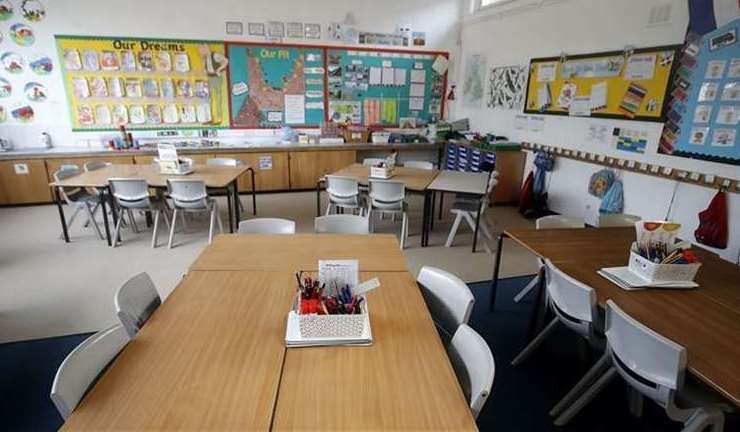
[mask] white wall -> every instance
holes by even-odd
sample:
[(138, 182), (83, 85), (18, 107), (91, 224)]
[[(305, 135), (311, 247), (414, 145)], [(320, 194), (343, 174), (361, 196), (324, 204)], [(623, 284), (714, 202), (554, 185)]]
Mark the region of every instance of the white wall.
[[(486, 56), (490, 66), (527, 65), (530, 58), (556, 56), (563, 52), (574, 54), (622, 49), (627, 45), (641, 47), (682, 43), (688, 22), (687, 0), (516, 0), (502, 9), (466, 16), (462, 28), (462, 54), (458, 58), (459, 77), (464, 76), (463, 66), (465, 55), (481, 53)], [(688, 170), (740, 179), (740, 167), (657, 154), (657, 140), (662, 130), (662, 124), (654, 123), (546, 116), (545, 130), (538, 133), (515, 131), (513, 122), (516, 111), (490, 108), (466, 109), (459, 97), (450, 111), (453, 118), (470, 117), (472, 129), (505, 135), (513, 139), (583, 150)], [(596, 165), (559, 158), (550, 179), (549, 204), (554, 211), (575, 216), (586, 215), (588, 208), (598, 207), (598, 200), (587, 194), (587, 182), (591, 174), (600, 168)], [(623, 171), (625, 194), (625, 212), (648, 218), (665, 219), (675, 182)], [(590, 123), (639, 127), (648, 131), (649, 142), (644, 155), (620, 151), (606, 144), (589, 143), (585, 137)], [(716, 190), (682, 183), (678, 187), (670, 218), (683, 224), (683, 237), (692, 239), (698, 223), (697, 213), (706, 208)], [(737, 262), (740, 246), (740, 194), (729, 194), (730, 246), (723, 251), (717, 251), (726, 259)], [(650, 7), (671, 2), (671, 21), (659, 25), (647, 26)], [(517, 11), (510, 9), (525, 6)]]
[[(225, 21), (242, 21), (246, 34), (248, 22), (291, 21), (322, 24), (322, 40), (284, 40), (290, 42), (329, 44), (327, 26), (333, 22), (342, 22), (349, 11), (355, 16), (357, 30), (388, 33), (393, 32), (397, 24), (410, 24), (413, 30), (427, 32), (427, 49), (454, 50), (457, 39), (458, 23), (461, 15), (460, 0), (208, 0), (127, 0), (123, 1), (101, 0), (47, 0), (42, 2), (46, 8), (47, 17), (39, 23), (27, 23), (18, 11), (20, 0), (12, 0), (16, 7), (16, 14), (9, 21), (0, 21), (0, 31), (5, 36), (0, 45), (0, 53), (11, 50), (26, 56), (42, 52), (54, 60), (54, 72), (45, 78), (28, 71), (22, 75), (9, 75), (0, 69), (0, 75), (9, 79), (13, 85), (13, 97), (0, 100), (8, 112), (12, 102), (26, 100), (22, 95), (23, 84), (32, 80), (40, 82), (48, 88), (49, 99), (42, 103), (30, 103), (36, 112), (36, 119), (31, 125), (21, 125), (10, 118), (0, 125), (0, 137), (11, 138), (16, 147), (39, 147), (40, 132), (46, 131), (51, 134), (55, 147), (79, 146), (83, 140), (97, 141), (98, 132), (72, 133), (61, 74), (55, 47), (54, 34), (65, 34), (224, 40), (249, 40), (247, 36), (226, 36)], [(14, 22), (25, 22), (36, 31), (36, 43), (29, 47), (19, 47), (8, 37), (8, 29)]]

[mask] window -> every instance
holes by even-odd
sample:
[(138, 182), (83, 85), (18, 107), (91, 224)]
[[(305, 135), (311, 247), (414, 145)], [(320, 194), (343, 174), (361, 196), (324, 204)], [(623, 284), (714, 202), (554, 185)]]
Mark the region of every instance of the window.
[(477, 9), (479, 10), (498, 5), (509, 3), (516, 0), (473, 0), (478, 3), (477, 4)]

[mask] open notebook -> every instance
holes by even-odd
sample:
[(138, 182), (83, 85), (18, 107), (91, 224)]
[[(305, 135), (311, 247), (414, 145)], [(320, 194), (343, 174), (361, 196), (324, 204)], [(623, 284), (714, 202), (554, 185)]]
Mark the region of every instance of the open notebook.
[(627, 290), (632, 290), (650, 288), (679, 289), (694, 288), (698, 286), (697, 282), (689, 281), (657, 281), (653, 282), (643, 278), (629, 270), (629, 267), (625, 266), (621, 267), (615, 267), (603, 268), (597, 271), (598, 274), (607, 279), (621, 288)]
[(369, 320), (369, 315), (365, 314), (367, 321), (364, 327), (364, 331), (360, 337), (356, 338), (343, 338), (333, 337), (311, 338), (303, 338), (300, 333), (299, 316), (295, 311), (290, 311), (288, 315), (285, 341), (287, 347), (331, 346), (342, 345), (365, 346), (371, 345), (373, 341)]

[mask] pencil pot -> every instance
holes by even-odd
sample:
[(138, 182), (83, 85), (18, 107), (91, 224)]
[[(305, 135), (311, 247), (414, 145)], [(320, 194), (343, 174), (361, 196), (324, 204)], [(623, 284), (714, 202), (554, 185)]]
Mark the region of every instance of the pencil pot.
[[(302, 338), (358, 338), (362, 336), (369, 324), (369, 318), (367, 306), (367, 302), (365, 299), (360, 306), (361, 314), (349, 314), (321, 315), (313, 313), (307, 314), (299, 314), (299, 327)], [(294, 309), (298, 314), (300, 310), (299, 304), (300, 300), (300, 295), (296, 299), (296, 306)]]
[(633, 250), (630, 251), (629, 270), (634, 273), (652, 282), (668, 282), (693, 281), (701, 265), (700, 263), (682, 264), (657, 264), (641, 256)]

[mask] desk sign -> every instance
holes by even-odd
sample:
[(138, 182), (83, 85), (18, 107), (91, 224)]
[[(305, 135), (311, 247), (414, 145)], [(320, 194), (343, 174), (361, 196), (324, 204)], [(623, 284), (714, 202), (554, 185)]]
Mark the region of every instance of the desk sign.
[(29, 169), (27, 164), (25, 163), (17, 163), (13, 165), (15, 174), (21, 175), (25, 175), (29, 174)]

